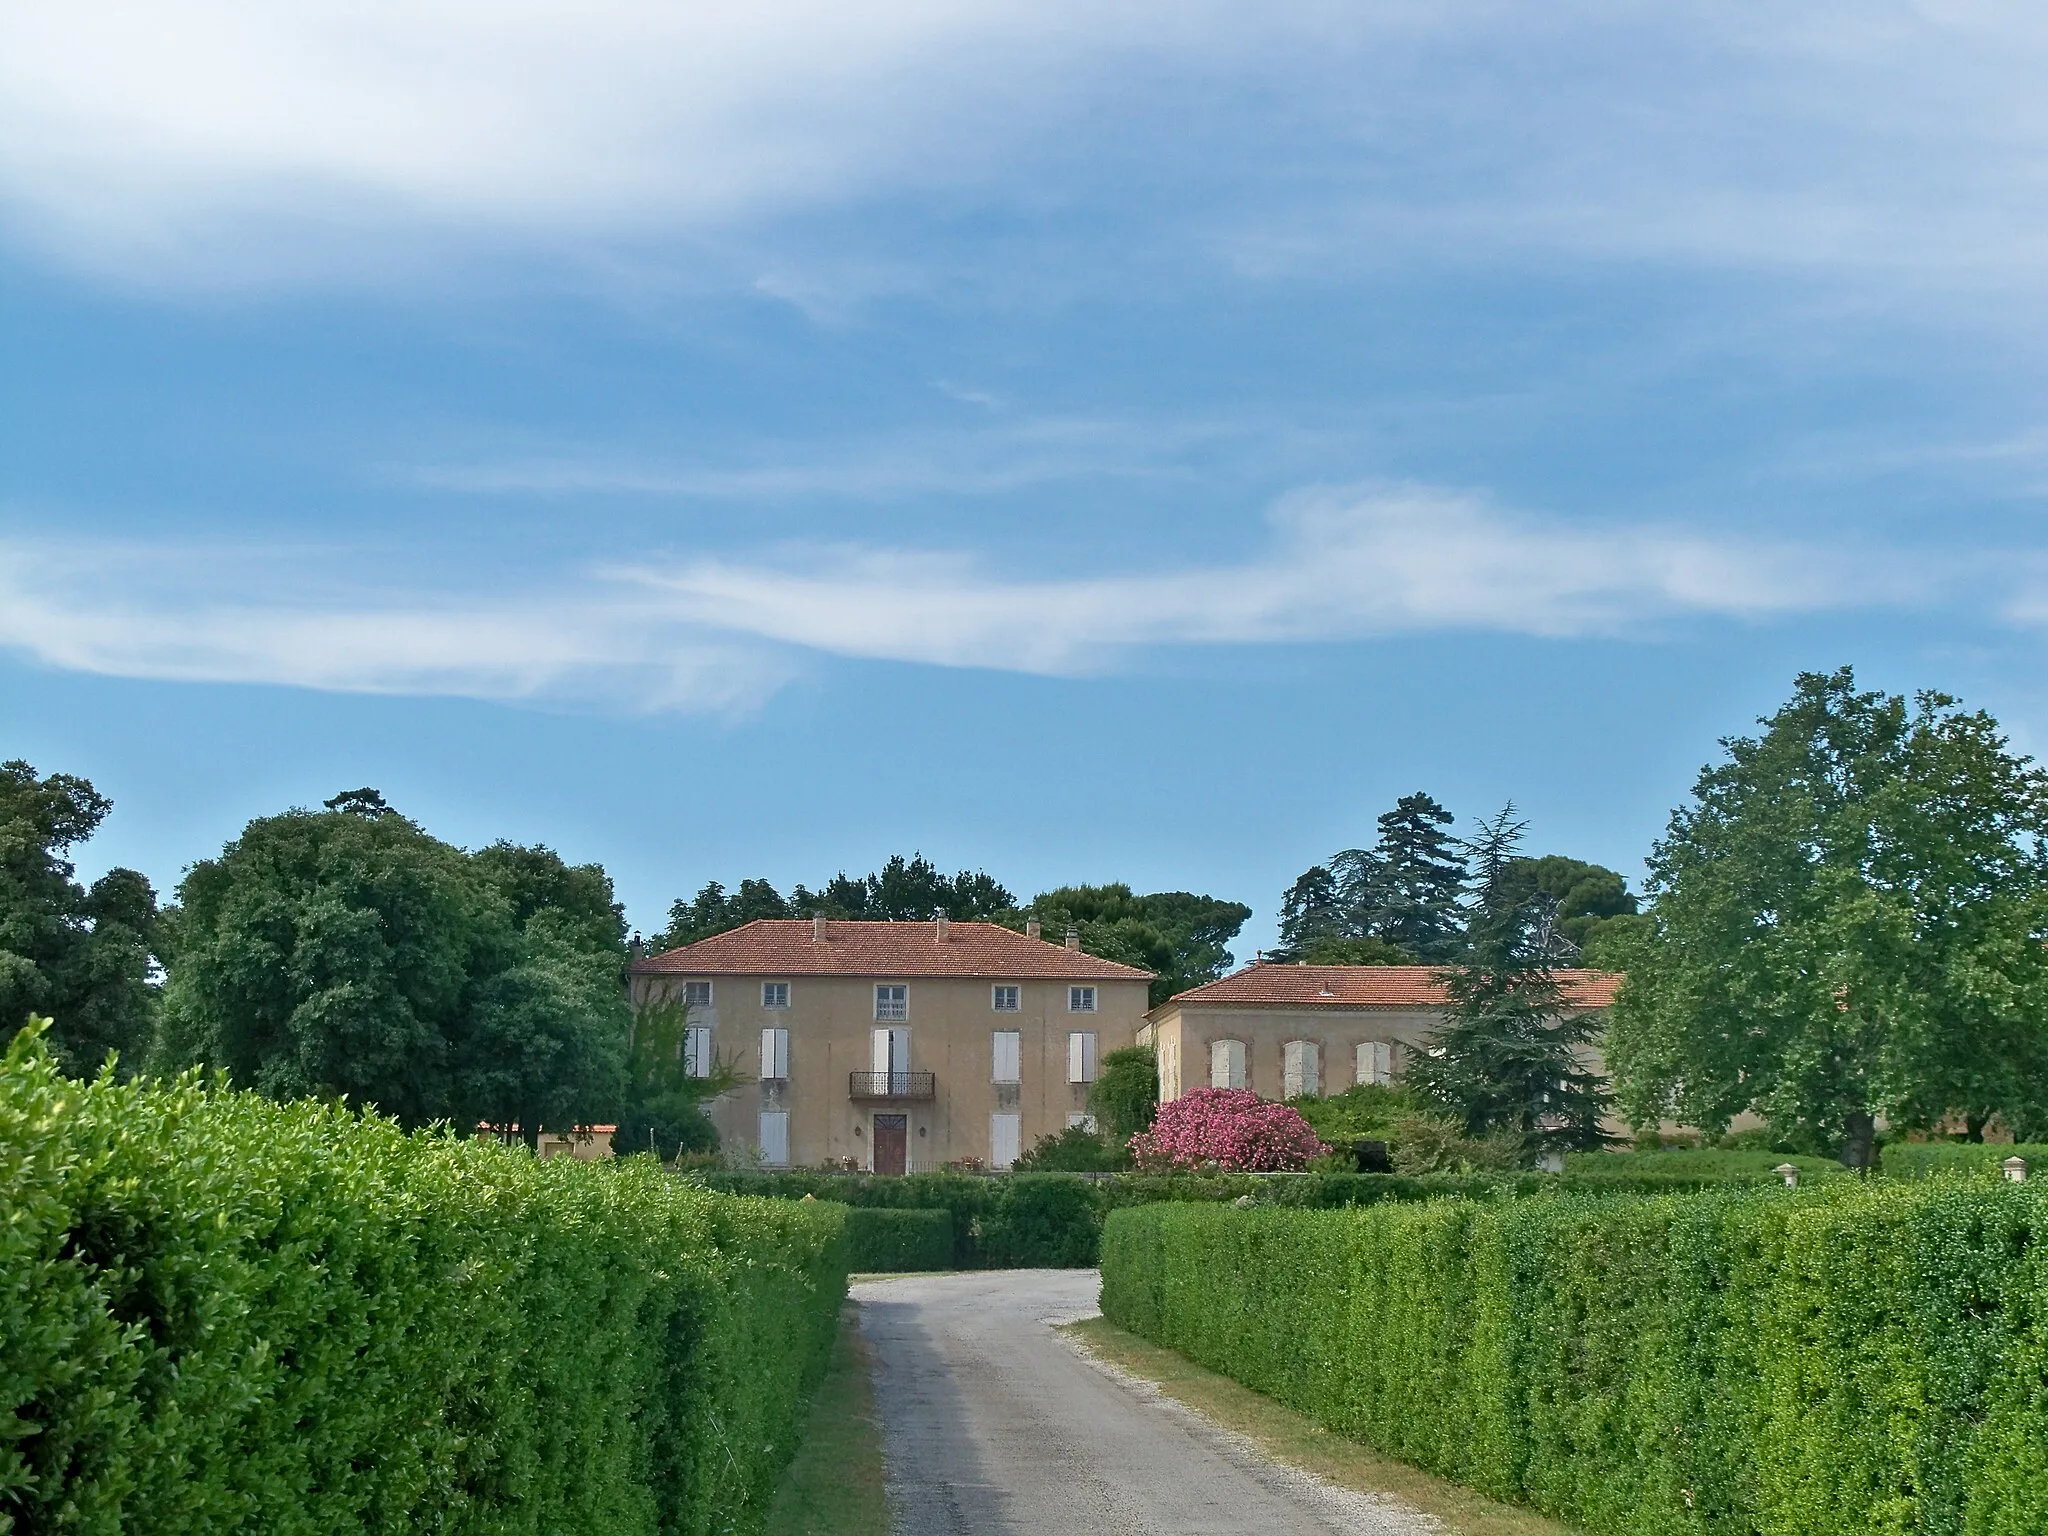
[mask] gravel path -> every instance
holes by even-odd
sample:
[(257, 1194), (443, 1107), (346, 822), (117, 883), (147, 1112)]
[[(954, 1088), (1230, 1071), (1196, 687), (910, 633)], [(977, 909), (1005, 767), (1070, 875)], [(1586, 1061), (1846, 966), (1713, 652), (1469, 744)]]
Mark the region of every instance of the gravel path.
[(856, 1287), (862, 1332), (874, 1360), (877, 1404), (884, 1428), (887, 1484), (899, 1534), (1026, 1532), (1056, 1536), (1225, 1533), (1295, 1536), (1364, 1533), (1368, 1536), (1437, 1536), (1442, 1527), (1401, 1502), (1348, 1492), (1265, 1458), (1248, 1442), (1110, 1367), (1095, 1363), (1049, 1325), (1096, 1314), (1099, 1279), (1094, 1271), (1002, 1271), (863, 1282)]

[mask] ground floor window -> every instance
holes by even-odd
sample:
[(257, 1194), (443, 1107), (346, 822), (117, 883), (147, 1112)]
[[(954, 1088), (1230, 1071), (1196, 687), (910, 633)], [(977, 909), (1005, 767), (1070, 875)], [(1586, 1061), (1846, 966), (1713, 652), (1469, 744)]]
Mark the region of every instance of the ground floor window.
[(759, 1116), (759, 1129), (758, 1140), (763, 1161), (770, 1166), (787, 1166), (789, 1162), (788, 1115), (787, 1111), (762, 1111)]
[(1291, 1041), (1283, 1045), (1283, 1099), (1320, 1095), (1320, 1052), (1317, 1043), (1309, 1041)]
[(1080, 1112), (1069, 1112), (1065, 1118), (1068, 1129), (1079, 1129), (1094, 1135), (1098, 1128), (1096, 1116), (1092, 1113)]
[(1244, 1042), (1236, 1040), (1220, 1040), (1212, 1043), (1210, 1049), (1210, 1086), (1214, 1088), (1241, 1089), (1247, 1087), (1247, 1050)]
[(1382, 1041), (1361, 1043), (1357, 1046), (1356, 1061), (1356, 1081), (1362, 1085), (1386, 1085), (1392, 1082), (1392, 1065), (1391, 1044)]
[(1006, 1169), (1014, 1164), (1020, 1152), (1021, 1115), (1013, 1113), (996, 1113), (991, 1116), (990, 1163), (993, 1168)]

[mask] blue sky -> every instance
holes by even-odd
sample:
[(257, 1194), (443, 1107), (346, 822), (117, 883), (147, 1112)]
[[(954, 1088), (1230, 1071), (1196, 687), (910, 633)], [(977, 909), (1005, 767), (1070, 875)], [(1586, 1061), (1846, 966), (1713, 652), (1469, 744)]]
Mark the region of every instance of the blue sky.
[(912, 848), (1028, 891), (1076, 879), (1214, 891), (1257, 907), (1244, 949), (1270, 943), (1279, 891), (1405, 791), (1427, 787), (1469, 820), (1512, 797), (1533, 821), (1532, 844), (1635, 870), (1715, 742), (1783, 698), (1797, 669), (1853, 663), (1873, 685), (1944, 688), (1994, 710), (2028, 751), (2048, 737), (2043, 305), (2048, 281), (2048, 18), (2020, 4), (1730, 4), (965, 5), (333, 4), (0, 7), (0, 753), (92, 777), (117, 803), (81, 865), (137, 864), (165, 888), (254, 816), (367, 783), (453, 841), (539, 840), (609, 867), (640, 926), (707, 878), (814, 882)]

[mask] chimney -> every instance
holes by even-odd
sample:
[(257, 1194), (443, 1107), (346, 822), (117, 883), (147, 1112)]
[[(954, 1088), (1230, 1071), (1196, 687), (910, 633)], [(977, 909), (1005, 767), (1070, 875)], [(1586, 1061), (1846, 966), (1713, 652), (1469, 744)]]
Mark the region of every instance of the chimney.
[(1027, 919), (1024, 931), (1027, 938), (1036, 940), (1041, 938), (1042, 932), (1041, 920), (1037, 916), (1032, 916)]
[(820, 943), (825, 942), (827, 919), (823, 913), (813, 915), (813, 943)]
[(1067, 927), (1065, 935), (1065, 946), (1068, 950), (1078, 952), (1080, 948), (1080, 938), (1077, 926), (1070, 923)]
[(944, 944), (948, 942), (950, 920), (948, 914), (941, 912), (936, 915), (935, 922), (935, 939), (938, 944)]

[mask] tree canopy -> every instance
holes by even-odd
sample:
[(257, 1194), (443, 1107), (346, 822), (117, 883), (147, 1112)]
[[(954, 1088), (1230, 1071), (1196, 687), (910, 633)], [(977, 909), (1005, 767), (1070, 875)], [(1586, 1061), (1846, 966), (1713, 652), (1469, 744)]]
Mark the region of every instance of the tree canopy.
[(156, 896), (146, 878), (131, 869), (112, 869), (85, 888), (77, 882), (69, 851), (92, 836), (111, 810), (111, 802), (84, 778), (58, 773), (43, 777), (26, 761), (0, 763), (0, 1045), (25, 1026), (32, 1013), (54, 1019), (47, 1041), (66, 1071), (78, 1076), (96, 1071), (110, 1051), (121, 1053), (126, 1070), (135, 1068), (152, 1032), (157, 998), (150, 971), (161, 936)]
[(1405, 1074), (1411, 1088), (1454, 1113), (1469, 1138), (1509, 1132), (1538, 1147), (1589, 1148), (1601, 1145), (1606, 1094), (1585, 1055), (1598, 1027), (1592, 1016), (1569, 1007), (1554, 967), (1559, 948), (1550, 902), (1518, 876), (1516, 851), (1527, 824), (1514, 818), (1512, 804), (1481, 824), (1461, 849), (1470, 859), (1471, 889), (1464, 922), (1465, 952), (1459, 964), (1444, 974), (1448, 1005), (1427, 1046)]
[(891, 856), (880, 870), (864, 876), (835, 875), (817, 892), (798, 883), (786, 899), (767, 879), (746, 879), (730, 894), (719, 881), (707, 882), (694, 898), (672, 903), (665, 928), (649, 941), (656, 951), (676, 948), (763, 919), (821, 916), (851, 919), (923, 921), (943, 912), (955, 920), (991, 920), (1014, 905), (1012, 894), (985, 872), (965, 870), (948, 877), (920, 854)]
[(1623, 1108), (1633, 1123), (1649, 1126), (1667, 1114), (1716, 1132), (1747, 1109), (1795, 1144), (1838, 1149), (1851, 1166), (1868, 1166), (1876, 1117), (1904, 1127), (1930, 1126), (1953, 1114), (1978, 1125), (1995, 1113), (2023, 1131), (2048, 1125), (2048, 868), (2048, 774), (2009, 748), (1994, 719), (1936, 692), (1905, 698), (1857, 689), (1851, 670), (1800, 675), (1792, 698), (1752, 736), (1725, 740), (1725, 760), (1706, 768), (1650, 857), (1650, 908), (1628, 946), (1626, 979), (1610, 1023), (1608, 1054)]
[(623, 925), (602, 869), (569, 866), (550, 850), (499, 843), (472, 855), (432, 837), (369, 791), (352, 791), (322, 812), (293, 811), (252, 821), (219, 857), (195, 864), (179, 888), (178, 942), (171, 960), (157, 1059), (167, 1069), (198, 1063), (225, 1069), (236, 1082), (276, 1097), (343, 1095), (414, 1126), (445, 1118), (460, 1128), (517, 1122), (530, 1139), (541, 1129), (608, 1118), (619, 1104), (628, 1021), (623, 989)]
[(1278, 960), (1303, 961), (1333, 953), (1332, 945), (1350, 941), (1373, 939), (1386, 948), (1371, 948), (1374, 959), (1360, 962), (1318, 959), (1318, 963), (1431, 963), (1451, 959), (1462, 945), (1459, 898), (1466, 876), (1460, 845), (1448, 830), (1455, 818), (1431, 796), (1420, 791), (1401, 797), (1393, 808), (1377, 817), (1377, 837), (1372, 847), (1346, 849), (1303, 873), (1282, 899)]
[(1020, 930), (1030, 918), (1038, 918), (1045, 936), (1057, 942), (1070, 924), (1077, 929), (1083, 952), (1155, 972), (1149, 995), (1153, 1004), (1224, 974), (1234, 962), (1228, 947), (1252, 912), (1245, 905), (1187, 892), (1138, 894), (1121, 882), (1058, 888), (1035, 896), (1028, 908), (1002, 914), (997, 920)]

